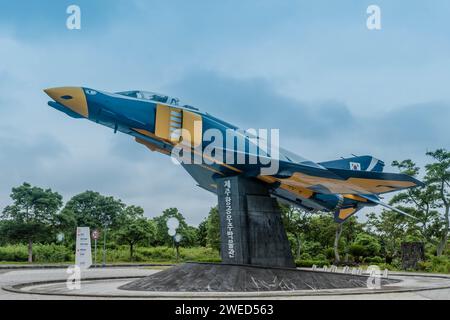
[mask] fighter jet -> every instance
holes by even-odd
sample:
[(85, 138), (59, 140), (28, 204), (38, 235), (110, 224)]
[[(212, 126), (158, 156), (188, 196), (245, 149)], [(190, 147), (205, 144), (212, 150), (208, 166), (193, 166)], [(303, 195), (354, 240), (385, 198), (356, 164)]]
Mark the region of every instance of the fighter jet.
[[(315, 163), (284, 149), (280, 148), (276, 158), (257, 144), (254, 149), (257, 137), (240, 133), (243, 138), (242, 150), (238, 146), (218, 148), (214, 152), (232, 154), (231, 161), (219, 161), (220, 157), (207, 158), (205, 152), (210, 142), (203, 138), (213, 130), (226, 136), (228, 131), (240, 132), (237, 127), (194, 107), (181, 103), (179, 99), (162, 94), (137, 90), (112, 93), (84, 87), (59, 87), (44, 90), (52, 100), (48, 102), (50, 106), (74, 118), (86, 119), (113, 129), (114, 133), (121, 132), (134, 137), (135, 141), (154, 151), (167, 155), (174, 155), (173, 151), (183, 142), (182, 154), (188, 146), (194, 157), (200, 155), (201, 162), (181, 163), (201, 188), (217, 193), (217, 178), (238, 175), (260, 181), (272, 195), (282, 201), (312, 212), (319, 211), (333, 212), (336, 222), (342, 223), (364, 207), (380, 205), (414, 218), (406, 213), (381, 201), (383, 194), (424, 185), (423, 183), (407, 175), (396, 173), (383, 173), (384, 163), (372, 156), (366, 155)], [(278, 170), (272, 174), (262, 174), (263, 169), (267, 166), (267, 160), (278, 161)], [(255, 153), (266, 161), (248, 161)], [(239, 157), (247, 161), (235, 161)], [(231, 159), (225, 156), (221, 159)]]

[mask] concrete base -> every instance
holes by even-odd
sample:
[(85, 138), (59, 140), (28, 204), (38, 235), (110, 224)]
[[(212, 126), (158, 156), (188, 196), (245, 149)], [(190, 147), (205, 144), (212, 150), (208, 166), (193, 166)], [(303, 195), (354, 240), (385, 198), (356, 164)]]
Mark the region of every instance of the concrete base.
[[(282, 268), (267, 268), (251, 266), (201, 263), (185, 263), (129, 283), (120, 287), (118, 289), (136, 291), (183, 292), (246, 292), (275, 291), (316, 290), (325, 289), (362, 288), (367, 287), (367, 277), (354, 275)], [(382, 279), (382, 286), (397, 281)]]
[(221, 257), (223, 263), (234, 264), (256, 265), (270, 267), (281, 267), (294, 268), (295, 264), (292, 256), (289, 242), (282, 221), (281, 212), (276, 200), (270, 196), (266, 186), (253, 179), (236, 176), (217, 179), (218, 195), (218, 205), (220, 217), (221, 237)]

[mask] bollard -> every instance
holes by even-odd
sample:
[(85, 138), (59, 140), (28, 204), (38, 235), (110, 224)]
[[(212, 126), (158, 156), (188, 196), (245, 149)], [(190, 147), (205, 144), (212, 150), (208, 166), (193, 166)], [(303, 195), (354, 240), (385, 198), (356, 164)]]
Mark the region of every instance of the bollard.
[(317, 267), (315, 264), (312, 266), (312, 271), (316, 271)]
[(388, 277), (388, 269), (385, 269), (383, 273), (383, 277), (387, 279)]

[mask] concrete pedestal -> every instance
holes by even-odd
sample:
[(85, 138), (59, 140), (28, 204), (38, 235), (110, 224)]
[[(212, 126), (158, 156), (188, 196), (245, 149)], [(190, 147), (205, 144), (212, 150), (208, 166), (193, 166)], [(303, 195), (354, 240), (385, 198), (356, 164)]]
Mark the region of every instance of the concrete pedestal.
[[(179, 292), (246, 292), (279, 291), (312, 290), (349, 288), (367, 288), (367, 277), (358, 275), (301, 270), (289, 268), (278, 268), (238, 265), (203, 263), (185, 263), (159, 272), (144, 278), (133, 281), (120, 287), (121, 290), (142, 291)], [(381, 279), (381, 285), (397, 282), (399, 280)]]
[(295, 264), (291, 252), (290, 247), (284, 227), (282, 223), (281, 212), (276, 200), (269, 195), (267, 188), (255, 180), (236, 176), (217, 179), (221, 235), (221, 252), (222, 262), (228, 264), (237, 264), (254, 265), (270, 267), (281, 267), (294, 268)]

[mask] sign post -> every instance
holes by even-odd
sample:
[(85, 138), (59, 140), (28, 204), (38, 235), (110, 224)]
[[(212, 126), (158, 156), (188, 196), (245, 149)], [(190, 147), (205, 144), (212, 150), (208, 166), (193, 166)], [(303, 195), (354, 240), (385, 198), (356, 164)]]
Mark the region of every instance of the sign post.
[(182, 238), (183, 237), (179, 234), (177, 234), (173, 237), (176, 244), (176, 261), (178, 264), (179, 258), (179, 244)]
[(94, 264), (96, 268), (97, 266), (97, 241), (100, 235), (99, 230), (95, 229), (92, 233), (92, 237), (94, 240)]
[(104, 230), (103, 247), (103, 260), (102, 267), (106, 267), (106, 237), (107, 229), (107, 225), (104, 226)]
[(75, 264), (81, 269), (85, 269), (89, 268), (92, 264), (91, 240), (89, 227), (77, 227), (76, 238), (76, 249)]

